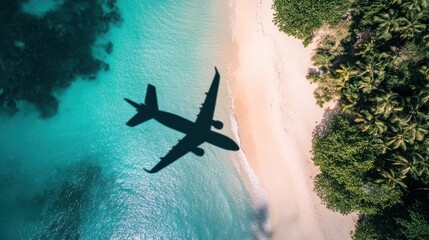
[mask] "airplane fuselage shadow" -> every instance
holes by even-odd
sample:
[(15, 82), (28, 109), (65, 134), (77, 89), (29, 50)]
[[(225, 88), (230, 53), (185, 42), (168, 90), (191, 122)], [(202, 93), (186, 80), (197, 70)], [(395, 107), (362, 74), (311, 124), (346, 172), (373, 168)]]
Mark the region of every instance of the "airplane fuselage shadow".
[(239, 147), (232, 139), (217, 132), (215, 132), (209, 129), (209, 131), (205, 131), (199, 128), (196, 123), (175, 114), (170, 113), (162, 111), (158, 111), (158, 113), (152, 118), (165, 126), (188, 135), (192, 135), (196, 140), (200, 139), (205, 142), (207, 142), (223, 149), (236, 151), (239, 150)]

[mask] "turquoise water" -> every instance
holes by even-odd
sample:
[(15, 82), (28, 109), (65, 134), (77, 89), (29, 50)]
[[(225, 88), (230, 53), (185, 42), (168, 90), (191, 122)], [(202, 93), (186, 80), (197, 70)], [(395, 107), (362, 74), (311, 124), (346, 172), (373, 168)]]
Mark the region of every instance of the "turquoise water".
[[(51, 119), (40, 119), (31, 105), (19, 102), (21, 111), (14, 117), (1, 116), (0, 141), (0, 239), (222, 239), (252, 239), (256, 237), (253, 228), (260, 220), (251, 202), (249, 194), (236, 170), (230, 153), (206, 144), (201, 146), (207, 151), (201, 159), (190, 153), (158, 174), (150, 175), (143, 171), (143, 167), (150, 168), (184, 135), (166, 128), (152, 120), (135, 128), (126, 127), (125, 123), (136, 111), (122, 99), (126, 97), (143, 102), (147, 84), (154, 84), (157, 88), (159, 108), (194, 120), (214, 74), (214, 65), (218, 66), (221, 74), (228, 70), (222, 52), (223, 45), (230, 44), (228, 21), (228, 2), (193, 0), (185, 1), (161, 0), (153, 1), (123, 0), (118, 2), (124, 20), (121, 26), (113, 28), (104, 38), (111, 40), (114, 46), (113, 54), (104, 56), (94, 46), (94, 53), (110, 64), (110, 71), (99, 73), (97, 81), (75, 81), (69, 89), (56, 93), (60, 101), (59, 113)], [(215, 117), (227, 123), (222, 133), (234, 138), (230, 125), (230, 103), (227, 97), (226, 81), (223, 77)]]

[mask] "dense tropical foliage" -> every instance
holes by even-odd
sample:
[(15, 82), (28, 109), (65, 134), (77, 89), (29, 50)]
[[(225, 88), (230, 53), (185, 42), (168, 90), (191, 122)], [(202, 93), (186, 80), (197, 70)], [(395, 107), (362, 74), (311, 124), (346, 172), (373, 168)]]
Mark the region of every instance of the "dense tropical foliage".
[(417, 200), (410, 203), (406, 206), (401, 205), (385, 210), (378, 214), (373, 216), (362, 216), (356, 229), (353, 238), (358, 239), (409, 239), (416, 240), (429, 239), (429, 208), (427, 200)]
[[(313, 159), (323, 172), (316, 178), (316, 191), (329, 208), (345, 213), (357, 211), (362, 215), (353, 238), (358, 239), (428, 239), (429, 221), (428, 217), (429, 195), (429, 17), (429, 0), (361, 0), (350, 3), (351, 18), (343, 18), (348, 14), (344, 10), (341, 22), (348, 22), (348, 34), (341, 36), (329, 32), (321, 38), (313, 60), (315, 67), (308, 72), (308, 79), (318, 84), (315, 96), (320, 105), (334, 99), (338, 100), (340, 108), (338, 115), (330, 122), (326, 134), (315, 136), (313, 144)], [(295, 32), (285, 31), (291, 35)], [(301, 38), (300, 34), (294, 35)]]
[(322, 173), (317, 176), (315, 180), (316, 190), (319, 195), (324, 200), (328, 207), (341, 213), (346, 214), (356, 210), (366, 214), (372, 214), (376, 213), (378, 209), (388, 207), (400, 202), (401, 190), (395, 186), (391, 187), (386, 184), (378, 184), (372, 178), (379, 173), (376, 171), (377, 161), (382, 153), (370, 135), (360, 130), (358, 126), (354, 125), (345, 114), (338, 114), (330, 121), (326, 135), (315, 136), (313, 140), (314, 153), (313, 151), (315, 164), (320, 166)]
[(334, 24), (339, 21), (345, 10), (347, 10), (350, 5), (348, 1), (340, 0), (275, 0), (273, 6), (275, 10), (274, 21), (279, 28), (281, 30), (302, 40), (306, 46), (310, 43), (313, 37), (313, 32), (325, 24)]

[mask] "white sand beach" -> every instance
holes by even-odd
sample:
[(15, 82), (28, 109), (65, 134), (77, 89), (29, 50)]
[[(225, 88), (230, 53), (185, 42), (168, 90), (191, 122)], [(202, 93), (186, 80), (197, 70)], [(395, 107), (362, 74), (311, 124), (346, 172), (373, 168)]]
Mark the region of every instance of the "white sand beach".
[(316, 105), (313, 93), (316, 86), (311, 84), (305, 77), (311, 64), (311, 56), (315, 45), (304, 48), (301, 41), (280, 32), (272, 21), (273, 17), (272, 0), (235, 0), (233, 21), (234, 29), (233, 35), (236, 51), (234, 56), (233, 77), (231, 81), (231, 90), (242, 148), (250, 165), (267, 193), (272, 239), (350, 239), (350, 233), (354, 230), (356, 215), (344, 216), (327, 209), (313, 190), (313, 178), (319, 172), (311, 160), (311, 145), (313, 129), (322, 118), (324, 110)]

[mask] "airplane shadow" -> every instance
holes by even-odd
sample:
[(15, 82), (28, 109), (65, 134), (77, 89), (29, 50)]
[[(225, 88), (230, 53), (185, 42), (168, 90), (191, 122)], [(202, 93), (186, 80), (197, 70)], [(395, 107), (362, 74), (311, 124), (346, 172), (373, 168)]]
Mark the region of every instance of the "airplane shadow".
[(220, 80), (220, 74), (215, 66), (215, 75), (209, 90), (206, 94), (206, 98), (195, 121), (188, 120), (176, 114), (159, 110), (155, 86), (148, 84), (145, 101), (145, 103), (138, 103), (126, 98), (124, 100), (137, 109), (137, 113), (125, 124), (130, 127), (134, 127), (149, 120), (153, 119), (165, 126), (185, 134), (186, 136), (177, 143), (165, 156), (161, 158), (159, 163), (150, 170), (145, 169), (146, 172), (155, 173), (171, 164), (188, 153), (191, 152), (200, 157), (204, 155), (205, 151), (198, 146), (206, 142), (226, 150), (238, 151), (239, 147), (232, 139), (222, 134), (211, 129), (213, 127), (218, 130), (222, 129), (224, 124), (220, 121), (213, 119), (216, 105), (217, 94)]

